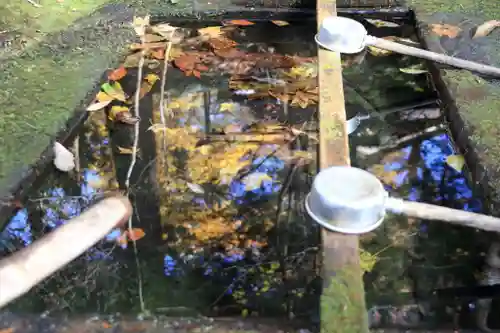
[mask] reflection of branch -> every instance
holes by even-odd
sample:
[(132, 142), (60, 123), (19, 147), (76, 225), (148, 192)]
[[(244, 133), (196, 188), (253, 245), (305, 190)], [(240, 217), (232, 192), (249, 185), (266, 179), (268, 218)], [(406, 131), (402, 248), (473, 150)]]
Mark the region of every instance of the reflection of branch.
[(386, 152), (395, 150), (404, 146), (411, 144), (415, 140), (421, 140), (428, 136), (432, 135), (444, 129), (444, 125), (437, 125), (425, 129), (416, 133), (411, 134), (403, 137), (397, 140), (393, 143), (389, 145), (374, 147), (368, 147), (360, 146), (356, 147), (356, 151), (361, 154), (365, 156), (373, 155)]

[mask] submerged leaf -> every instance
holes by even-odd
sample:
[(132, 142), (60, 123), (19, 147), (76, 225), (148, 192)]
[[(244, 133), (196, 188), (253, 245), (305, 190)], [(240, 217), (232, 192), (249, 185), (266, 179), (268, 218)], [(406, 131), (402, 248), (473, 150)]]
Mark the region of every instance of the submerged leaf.
[(102, 109), (108, 105), (113, 101), (111, 100), (106, 100), (108, 101), (101, 102), (97, 101), (88, 106), (86, 110), (89, 111), (97, 111)]
[(204, 194), (205, 192), (202, 186), (201, 186), (197, 184), (187, 182), (186, 184), (189, 189), (193, 192), (197, 194)]
[(246, 26), (252, 25), (256, 24), (252, 22), (244, 19), (238, 19), (234, 20), (225, 20), (221, 23), (224, 25), (229, 25)]
[(245, 186), (245, 190), (248, 191), (252, 191), (256, 189), (259, 189), (264, 181), (272, 181), (272, 179), (267, 173), (259, 172), (255, 172), (245, 176), (242, 180), (242, 182)]
[(500, 21), (498, 20), (490, 20), (478, 26), (472, 38), (484, 37), (488, 35), (494, 30), (499, 27), (500, 27)]
[(286, 21), (278, 20), (271, 20), (272, 23), (278, 26), (286, 26), (290, 24)]
[[(125, 155), (130, 155), (134, 153), (134, 152), (133, 148), (125, 148), (118, 146), (117, 146), (119, 153)], [(139, 150), (140, 149), (136, 149), (136, 154)]]
[(418, 75), (423, 74), (428, 72), (427, 69), (422, 68), (421, 64), (417, 66), (414, 66), (406, 68), (399, 68), (400, 71), (404, 73), (414, 75)]
[(450, 38), (454, 38), (457, 37), (462, 30), (460, 27), (455, 26), (447, 24), (432, 24), (428, 27), (430, 27), (432, 32), (437, 35), (440, 36), (446, 36)]
[(458, 172), (461, 172), (465, 164), (465, 160), (463, 156), (461, 155), (451, 155), (446, 157), (446, 164)]
[(127, 97), (121, 86), (118, 81), (113, 83), (106, 83), (101, 86), (102, 91), (103, 91), (110, 96), (117, 100), (122, 101), (126, 101)]
[(377, 27), (399, 27), (400, 25), (396, 23), (387, 21), (385, 21), (378, 19), (366, 19), (369, 23)]
[(131, 228), (133, 229), (129, 229), (126, 231), (128, 239), (131, 241), (136, 241), (144, 237), (145, 235), (145, 233), (143, 229), (139, 228)]

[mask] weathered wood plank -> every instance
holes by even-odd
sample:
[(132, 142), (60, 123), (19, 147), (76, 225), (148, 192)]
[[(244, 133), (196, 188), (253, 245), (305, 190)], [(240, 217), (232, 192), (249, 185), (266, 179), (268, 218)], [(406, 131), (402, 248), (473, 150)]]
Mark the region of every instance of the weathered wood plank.
[[(342, 332), (348, 333), (353, 332), (359, 333), (368, 332), (368, 320), (365, 305), (364, 290), (359, 260), (358, 237), (330, 232), (323, 230), (322, 237), (324, 256), (323, 264), (324, 288), (321, 303), (321, 331), (325, 333)], [(318, 49), (318, 56), (320, 101), (319, 106), (320, 140), (320, 167), (324, 168), (334, 165), (350, 165), (349, 152), (342, 78), (342, 71), (340, 54), (321, 49)], [(318, 0), (317, 5), (318, 27), (326, 16), (336, 15), (336, 0)]]

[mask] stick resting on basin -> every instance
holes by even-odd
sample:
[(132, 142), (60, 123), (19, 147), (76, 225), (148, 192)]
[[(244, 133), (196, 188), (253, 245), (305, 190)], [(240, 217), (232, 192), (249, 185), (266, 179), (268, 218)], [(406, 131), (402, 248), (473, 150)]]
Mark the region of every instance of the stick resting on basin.
[(34, 286), (76, 258), (107, 235), (114, 228), (128, 219), (132, 212), (131, 204), (126, 197), (120, 196), (105, 199), (91, 207), (79, 216), (74, 218), (66, 224), (53, 231), (34, 243), (4, 259), (0, 260), (0, 307), (17, 298), (27, 292)]

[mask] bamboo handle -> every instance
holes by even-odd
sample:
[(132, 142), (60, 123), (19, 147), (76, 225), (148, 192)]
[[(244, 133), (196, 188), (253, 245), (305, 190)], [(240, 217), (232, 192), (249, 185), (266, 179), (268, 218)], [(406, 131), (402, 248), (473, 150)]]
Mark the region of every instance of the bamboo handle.
[(496, 232), (500, 232), (500, 218), (450, 208), (424, 203), (415, 202), (392, 198), (388, 198), (386, 202), (386, 208), (392, 212), (422, 219), (433, 220), (438, 220), (458, 225)]
[(51, 232), (27, 247), (16, 252), (4, 259), (0, 260), (0, 307), (29, 291), (31, 288), (79, 256), (105, 236), (118, 225), (125, 222), (130, 216), (132, 212), (131, 204), (126, 197), (120, 196), (104, 199), (64, 225)]
[(387, 40), (371, 36), (367, 36), (366, 43), (368, 45), (372, 45), (376, 47), (398, 53), (417, 57), (448, 65), (459, 68), (465, 69), (483, 74), (495, 76), (500, 76), (500, 68), (486, 65), (437, 53), (413, 47)]

